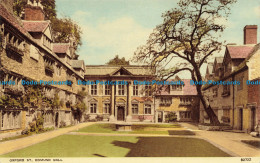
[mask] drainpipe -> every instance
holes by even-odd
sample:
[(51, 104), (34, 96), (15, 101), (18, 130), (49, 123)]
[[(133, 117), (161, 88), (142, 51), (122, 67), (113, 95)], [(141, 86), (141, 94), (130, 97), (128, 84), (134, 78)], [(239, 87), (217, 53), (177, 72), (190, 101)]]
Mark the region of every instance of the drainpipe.
[(156, 123), (156, 119), (155, 108), (155, 94), (154, 97), (154, 110), (153, 108), (154, 112), (154, 123)]
[[(234, 128), (234, 109), (235, 111), (234, 106), (235, 106), (234, 102), (235, 98), (234, 93), (235, 92), (234, 89), (235, 89), (234, 84), (232, 84), (233, 92), (233, 96), (232, 94), (233, 98), (232, 96), (233, 100), (232, 98), (233, 108), (232, 107), (233, 111), (232, 118), (233, 116), (232, 121), (232, 128)], [(234, 80), (234, 75), (232, 78), (233, 82)]]

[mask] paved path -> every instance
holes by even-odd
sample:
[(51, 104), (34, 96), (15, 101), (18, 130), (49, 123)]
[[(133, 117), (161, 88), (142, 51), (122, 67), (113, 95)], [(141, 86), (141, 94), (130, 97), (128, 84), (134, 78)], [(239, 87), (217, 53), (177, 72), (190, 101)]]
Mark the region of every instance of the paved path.
[(241, 142), (241, 140), (256, 140), (260, 141), (260, 138), (256, 138), (249, 135), (250, 134), (242, 133), (236, 133), (220, 131), (210, 131), (198, 130), (198, 128), (197, 126), (186, 123), (182, 123), (180, 124), (188, 129), (190, 129), (193, 131), (200, 137), (201, 137), (222, 149), (226, 149), (231, 152), (235, 154), (235, 156), (242, 157), (259, 157), (260, 155), (260, 150), (256, 148), (250, 146), (246, 144)]
[(16, 150), (24, 148), (47, 140), (64, 134), (72, 131), (77, 130), (80, 128), (82, 128), (93, 124), (95, 122), (89, 122), (87, 123), (81, 123), (74, 126), (60, 129), (44, 133), (40, 134), (37, 134), (23, 138), (7, 141), (1, 142), (0, 145), (0, 155), (6, 154), (7, 153), (12, 152)]
[(177, 135), (161, 134), (129, 134), (119, 133), (121, 134), (117, 133), (93, 133), (77, 132), (71, 132), (66, 134), (73, 135), (81, 135), (96, 136), (131, 136), (140, 137), (138, 136), (143, 137), (190, 137), (190, 138), (195, 136), (193, 135)]

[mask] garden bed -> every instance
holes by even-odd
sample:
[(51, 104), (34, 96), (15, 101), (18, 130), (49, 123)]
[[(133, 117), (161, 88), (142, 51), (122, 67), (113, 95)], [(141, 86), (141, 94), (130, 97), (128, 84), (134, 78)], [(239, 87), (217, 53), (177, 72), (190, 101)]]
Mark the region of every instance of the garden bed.
[(214, 131), (218, 131), (231, 130), (232, 128), (232, 127), (226, 124), (221, 124), (217, 126), (209, 124), (199, 124), (198, 127), (199, 130)]

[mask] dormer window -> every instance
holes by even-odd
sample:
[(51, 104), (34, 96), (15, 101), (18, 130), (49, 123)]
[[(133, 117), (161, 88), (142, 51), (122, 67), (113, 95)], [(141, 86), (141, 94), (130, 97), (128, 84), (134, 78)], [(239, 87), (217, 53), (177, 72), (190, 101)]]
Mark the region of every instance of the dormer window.
[(183, 87), (183, 85), (172, 85), (172, 90), (179, 91), (181, 91)]

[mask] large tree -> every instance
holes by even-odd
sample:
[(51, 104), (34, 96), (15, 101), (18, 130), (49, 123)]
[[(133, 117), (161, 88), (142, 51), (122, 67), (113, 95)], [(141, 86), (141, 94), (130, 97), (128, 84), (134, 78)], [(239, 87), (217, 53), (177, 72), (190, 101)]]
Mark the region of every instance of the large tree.
[[(220, 23), (226, 20), (229, 14), (231, 4), (235, 2), (235, 0), (180, 0), (178, 3), (178, 7), (165, 12), (162, 16), (164, 20), (162, 24), (158, 25), (150, 35), (149, 39), (147, 41), (146, 45), (140, 46), (135, 53), (133, 61), (140, 61), (148, 63), (157, 68), (157, 71), (163, 79), (167, 79), (183, 71), (189, 72), (193, 81), (202, 81), (201, 67), (214, 52), (219, 52), (223, 43), (220, 41), (221, 34), (225, 28), (225, 25)], [(203, 96), (202, 89), (202, 85), (196, 85), (197, 92), (205, 111), (208, 115), (212, 124), (217, 125), (220, 123), (217, 117), (209, 104), (208, 100)]]
[(105, 64), (110, 65), (130, 65), (129, 61), (127, 61), (124, 57), (120, 58), (119, 57), (117, 54), (113, 59), (109, 60), (110, 61)]

